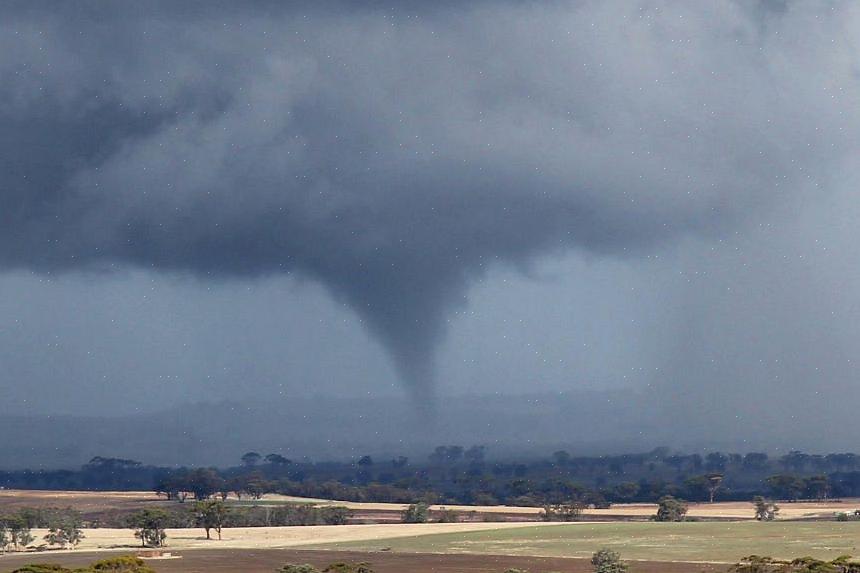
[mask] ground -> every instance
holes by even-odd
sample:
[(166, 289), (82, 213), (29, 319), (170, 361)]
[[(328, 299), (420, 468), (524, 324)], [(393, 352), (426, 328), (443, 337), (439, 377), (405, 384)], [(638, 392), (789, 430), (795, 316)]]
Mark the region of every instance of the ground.
[(677, 523), (631, 522), (596, 523), (585, 522), (536, 528), (511, 528), (483, 531), (447, 533), (390, 539), (342, 542), (314, 545), (313, 548), (344, 549), (362, 551), (385, 549), (393, 552), (495, 554), (587, 558), (598, 548), (606, 547), (614, 549), (628, 559), (654, 561), (713, 562), (732, 563), (744, 556), (756, 554), (787, 558), (809, 555), (822, 558), (834, 558), (842, 554), (860, 555), (860, 522), (812, 521), (791, 521), (765, 523), (746, 521), (742, 522), (693, 522)]
[[(334, 561), (369, 562), (376, 573), (501, 573), (509, 568), (527, 569), (532, 573), (592, 573), (590, 560), (571, 559), (498, 556), (413, 554), (312, 551), (302, 550), (266, 549), (262, 550), (196, 550), (182, 551), (180, 559), (149, 560), (148, 564), (159, 573), (272, 573), (285, 563), (309, 563), (321, 568)], [(74, 554), (0, 557), (0, 571), (7, 572), (22, 564), (34, 562), (36, 556), (40, 562), (59, 562), (65, 565), (78, 566), (89, 563), (106, 555), (80, 552)], [(631, 563), (631, 573), (721, 573), (726, 568), (708, 564), (652, 562)]]
[[(320, 566), (341, 559), (371, 562), (378, 573), (492, 573), (516, 566), (537, 573), (552, 571), (571, 573), (590, 571), (589, 556), (602, 546), (618, 550), (631, 564), (633, 573), (690, 573), (726, 571), (726, 564), (753, 553), (784, 557), (807, 555), (830, 558), (843, 554), (859, 554), (856, 540), (860, 539), (860, 521), (834, 522), (833, 513), (860, 508), (858, 500), (783, 504), (782, 520), (768, 524), (752, 521), (752, 505), (740, 502), (691, 505), (690, 516), (706, 521), (678, 523), (657, 523), (645, 521), (657, 508), (650, 504), (618, 505), (609, 510), (589, 510), (588, 521), (570, 524), (549, 524), (536, 521), (539, 508), (448, 506), (477, 520), (470, 523), (392, 524), (404, 506), (396, 504), (346, 504), (355, 510), (361, 520), (381, 523), (365, 525), (224, 529), (223, 540), (206, 540), (201, 529), (168, 530), (168, 548), (177, 558), (150, 561), (158, 572), (272, 572), (285, 562), (309, 562)], [(73, 507), (92, 517), (169, 503), (149, 492), (29, 492), (0, 490), (0, 514), (25, 506)], [(130, 530), (86, 529), (86, 539), (75, 552), (50, 552), (0, 556), (0, 572), (9, 571), (23, 563), (56, 562), (72, 565), (85, 563), (110, 554), (138, 551), (138, 543)], [(310, 501), (280, 496), (267, 496), (261, 503), (272, 504)], [(527, 520), (521, 523), (482, 521), (497, 518)], [(339, 503), (326, 500), (309, 500), (321, 504)], [(39, 538), (45, 531), (33, 531)]]

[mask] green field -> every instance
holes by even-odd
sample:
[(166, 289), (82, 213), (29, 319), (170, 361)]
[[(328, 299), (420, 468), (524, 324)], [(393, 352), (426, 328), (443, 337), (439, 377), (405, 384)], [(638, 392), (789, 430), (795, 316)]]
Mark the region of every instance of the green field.
[(571, 557), (588, 557), (599, 548), (608, 547), (620, 552), (624, 558), (634, 560), (736, 562), (740, 557), (755, 554), (786, 558), (808, 555), (821, 558), (831, 558), (845, 554), (860, 556), (858, 549), (860, 537), (860, 522), (700, 522), (678, 523), (628, 522), (624, 523), (583, 523), (477, 532), (431, 535), (358, 542), (315, 545), (319, 548), (375, 551), (384, 548), (397, 552), (459, 553)]

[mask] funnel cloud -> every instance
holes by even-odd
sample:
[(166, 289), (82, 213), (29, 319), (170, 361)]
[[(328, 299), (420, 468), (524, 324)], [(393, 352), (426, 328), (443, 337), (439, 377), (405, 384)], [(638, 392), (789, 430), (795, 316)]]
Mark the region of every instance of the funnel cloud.
[[(722, 241), (771, 224), (768, 218), (812, 197), (832, 196), (847, 163), (856, 157), (860, 114), (860, 9), (854, 3), (512, 2), (468, 3), (211, 3), (7, 3), (0, 26), (0, 204), (0, 263), (3, 269), (57, 277), (138, 269), (146, 273), (193, 277), (200, 285), (291, 276), (321, 285), (336, 302), (345, 304), (387, 352), (402, 383), (421, 403), (433, 402), (438, 360), (452, 316), (469, 307), (469, 290), (497, 272), (531, 272), (537, 260), (576, 253), (592, 260), (644, 261), (690, 244)], [(694, 358), (682, 348), (662, 365), (681, 377), (696, 369)]]

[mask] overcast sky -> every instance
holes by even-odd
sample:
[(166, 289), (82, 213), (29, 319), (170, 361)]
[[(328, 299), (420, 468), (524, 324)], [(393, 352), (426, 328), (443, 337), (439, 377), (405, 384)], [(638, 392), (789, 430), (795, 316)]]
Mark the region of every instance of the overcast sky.
[(87, 413), (156, 410), (171, 402), (323, 395), (403, 395), (420, 404), (457, 394), (557, 392), (626, 387), (688, 414), (666, 417), (666, 424), (703, 423), (736, 428), (776, 403), (788, 437), (801, 417), (839, 417), (857, 407), (860, 274), (858, 267), (860, 154), (860, 6), (851, 2), (510, 2), (468, 3), (372, 2), (358, 8), (354, 3), (5, 3), (0, 21), (0, 274), (0, 412)]

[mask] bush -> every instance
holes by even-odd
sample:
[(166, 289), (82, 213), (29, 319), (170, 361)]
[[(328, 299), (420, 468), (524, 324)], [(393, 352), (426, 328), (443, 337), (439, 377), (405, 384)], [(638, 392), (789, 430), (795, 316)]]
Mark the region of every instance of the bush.
[(620, 556), (617, 552), (604, 548), (593, 554), (591, 561), (595, 573), (625, 573), (627, 570), (627, 565), (621, 561)]
[(71, 569), (55, 564), (36, 564), (26, 565), (13, 571), (12, 573), (157, 573), (145, 564), (143, 560), (135, 556), (121, 556), (103, 560), (96, 562), (85, 568)]
[(73, 573), (72, 570), (56, 564), (30, 564), (16, 569), (11, 573)]
[(319, 512), (322, 523), (326, 525), (342, 525), (346, 524), (352, 515), (352, 511), (345, 507), (339, 506), (321, 508)]
[(688, 508), (687, 504), (682, 500), (678, 500), (671, 496), (665, 496), (660, 499), (657, 513), (654, 517), (655, 521), (668, 522), (677, 522), (684, 521)]
[(367, 562), (356, 563), (336, 562), (323, 569), (323, 573), (374, 573)]
[(287, 564), (277, 571), (277, 573), (319, 573), (319, 570), (313, 566), (309, 564)]
[(429, 518), (429, 506), (425, 503), (416, 503), (408, 506), (408, 507), (402, 514), (402, 523), (426, 523)]

